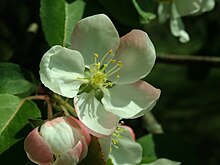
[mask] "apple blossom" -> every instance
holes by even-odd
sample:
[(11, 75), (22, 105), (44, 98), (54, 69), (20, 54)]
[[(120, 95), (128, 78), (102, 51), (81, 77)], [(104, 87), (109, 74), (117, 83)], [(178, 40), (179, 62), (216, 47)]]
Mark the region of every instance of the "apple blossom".
[(71, 165), (76, 164), (84, 158), (87, 154), (89, 144), (91, 140), (90, 136), (88, 132), (84, 126), (76, 119), (72, 117), (60, 117), (46, 122), (39, 127), (38, 127), (31, 131), (25, 140), (24, 144), (24, 148), (27, 154), (28, 158), (32, 161), (37, 164), (43, 164), (64, 165)]
[(100, 144), (101, 144), (102, 151), (104, 155), (106, 160), (109, 158), (110, 158), (113, 164), (116, 165), (134, 165), (140, 163), (142, 158), (142, 148), (140, 144), (135, 141), (135, 135), (133, 131), (130, 127), (126, 126), (122, 125), (124, 126), (118, 126), (114, 133), (111, 136), (104, 138), (99, 139)]
[(189, 41), (189, 36), (185, 29), (184, 25), (181, 19), (181, 17), (189, 15), (194, 15), (209, 11), (213, 9), (215, 5), (215, 0), (169, 0), (171, 1), (160, 2), (158, 9), (159, 22), (164, 22), (168, 19), (170, 19), (170, 26), (171, 32), (174, 36), (179, 37), (179, 41), (183, 43), (185, 43)]
[(136, 118), (151, 110), (160, 96), (160, 90), (143, 81), (137, 81), (147, 76), (154, 64), (156, 56), (154, 47), (150, 39), (146, 33), (140, 30), (134, 30), (120, 38), (111, 20), (105, 14), (98, 14), (81, 20), (74, 27), (71, 40), (71, 49), (56, 45), (46, 52), (42, 58), (40, 65), (40, 78), (44, 85), (54, 92), (65, 97), (74, 98), (75, 107), (78, 117), (82, 122), (90, 131), (93, 135), (100, 136), (106, 136), (112, 134), (116, 127), (119, 118)]

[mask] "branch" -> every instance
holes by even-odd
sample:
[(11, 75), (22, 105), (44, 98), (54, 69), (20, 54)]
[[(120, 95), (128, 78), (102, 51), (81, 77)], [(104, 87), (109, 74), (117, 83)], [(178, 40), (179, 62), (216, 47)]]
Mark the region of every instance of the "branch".
[(220, 67), (220, 58), (218, 57), (203, 56), (199, 56), (181, 55), (176, 55), (162, 54), (158, 54), (157, 57), (156, 61), (159, 63), (173, 64), (184, 65), (194, 65), (198, 64), (202, 66), (206, 65), (207, 66), (216, 67)]

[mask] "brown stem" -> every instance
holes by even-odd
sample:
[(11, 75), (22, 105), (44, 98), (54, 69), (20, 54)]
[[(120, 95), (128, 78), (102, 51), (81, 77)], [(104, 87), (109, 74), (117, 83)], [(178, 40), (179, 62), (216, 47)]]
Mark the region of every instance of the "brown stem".
[(51, 95), (55, 102), (59, 104), (60, 105), (61, 105), (66, 108), (66, 109), (69, 113), (70, 114), (76, 117), (77, 117), (77, 115), (74, 108), (60, 97), (60, 96), (53, 93), (52, 95), (51, 93)]
[(53, 113), (51, 104), (49, 99), (51, 99), (46, 95), (36, 95), (34, 96), (30, 96), (23, 99), (22, 100), (19, 105), (18, 108), (20, 108), (26, 100), (42, 100), (46, 101), (47, 105), (48, 117), (48, 119), (52, 119)]
[(162, 54), (158, 54), (157, 57), (156, 61), (159, 63), (175, 64), (182, 65), (191, 65), (200, 64), (201, 66), (206, 65), (213, 67), (220, 67), (220, 58), (218, 57), (203, 56), (199, 56), (181, 55), (176, 55)]

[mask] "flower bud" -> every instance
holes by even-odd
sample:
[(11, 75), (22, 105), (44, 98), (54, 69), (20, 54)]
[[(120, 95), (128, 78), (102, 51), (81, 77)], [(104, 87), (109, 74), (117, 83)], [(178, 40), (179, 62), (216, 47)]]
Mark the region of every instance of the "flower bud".
[(84, 158), (87, 154), (88, 150), (88, 146), (91, 140), (90, 136), (86, 128), (76, 119), (72, 117), (60, 117), (53, 120), (45, 122), (42, 126), (38, 127), (31, 131), (27, 137), (24, 142), (24, 150), (26, 151), (28, 158), (32, 161), (37, 164), (44, 164), (63, 165), (76, 164)]

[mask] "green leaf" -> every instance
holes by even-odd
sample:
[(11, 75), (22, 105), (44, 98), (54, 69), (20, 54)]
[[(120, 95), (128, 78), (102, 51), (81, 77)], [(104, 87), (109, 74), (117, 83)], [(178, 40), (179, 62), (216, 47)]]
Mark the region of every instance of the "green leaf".
[(143, 156), (142, 163), (149, 163), (154, 161), (158, 158), (157, 157), (155, 150), (155, 145), (153, 139), (153, 135), (151, 134), (144, 136), (138, 139), (137, 141), (140, 145), (141, 143), (141, 145), (143, 149)]
[(30, 73), (23, 69), (18, 65), (11, 63), (0, 63), (0, 71), (1, 69), (0, 78), (0, 94), (6, 93), (11, 94), (16, 94), (16, 95), (25, 93), (29, 93), (33, 92), (36, 88), (37, 86), (29, 81), (26, 76), (30, 76)]
[(81, 165), (105, 165), (105, 163), (102, 151), (101, 152), (101, 147), (99, 143), (97, 138), (93, 136), (91, 136), (92, 139), (90, 144), (89, 147), (88, 153), (85, 159), (84, 159), (78, 164)]
[(7, 150), (8, 149), (17, 142), (23, 138), (27, 135), (31, 128), (29, 124), (28, 123), (28, 119), (31, 118), (35, 118), (40, 117), (40, 111), (34, 103), (30, 101), (25, 101), (24, 104), (21, 104), (21, 100), (22, 101), (19, 97), (8, 94), (1, 94), (0, 97), (0, 112), (1, 116), (0, 121), (0, 154)]
[(45, 35), (48, 42), (50, 46), (56, 45), (60, 45), (68, 47), (70, 46), (70, 37), (75, 23), (82, 18), (84, 9), (85, 7), (85, 2), (82, 0), (41, 0), (41, 4), (40, 13), (43, 29)]

